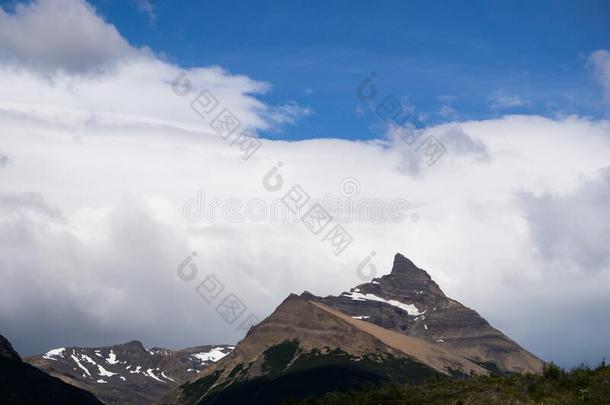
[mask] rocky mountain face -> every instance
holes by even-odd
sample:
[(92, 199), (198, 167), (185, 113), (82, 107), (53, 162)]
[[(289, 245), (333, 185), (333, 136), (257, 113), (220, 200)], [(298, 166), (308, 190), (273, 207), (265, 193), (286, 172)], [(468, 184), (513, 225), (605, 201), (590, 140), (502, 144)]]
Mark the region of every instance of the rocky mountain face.
[(291, 295), (264, 321), (252, 328), (231, 354), (164, 396), (160, 402), (166, 404), (258, 403), (273, 404), (289, 399), (320, 395), (332, 391), (359, 388), (368, 383), (377, 384), (410, 381), (416, 383), (428, 378), (461, 377), (518, 372), (541, 372), (543, 362), (495, 329), (474, 311), (447, 297), (426, 272), (401, 255), (396, 255), (391, 274), (358, 286), (340, 296), (318, 297), (305, 291), (301, 296)]
[(176, 386), (183, 380), (196, 375), (210, 365), (227, 355), (234, 347), (225, 345), (201, 346), (176, 351), (162, 348), (154, 348), (147, 350), (139, 341), (132, 341), (125, 344), (106, 347), (90, 348), (81, 348), (71, 347), (54, 349), (40, 356), (27, 357), (25, 361), (73, 385), (89, 391), (106, 404), (149, 404)]
[(321, 298), (305, 292), (302, 296), (307, 299), (325, 304), (350, 316), (359, 318), (389, 330), (408, 335), (458, 351), (464, 356), (479, 363), (491, 363), (502, 372), (536, 372), (541, 370), (542, 362), (492, 326), (475, 311), (446, 296), (426, 271), (419, 268), (401, 254), (397, 254), (394, 259), (393, 267), (391, 273), (382, 277), (360, 285), (336, 297), (332, 296)]
[(100, 405), (101, 403), (90, 393), (66, 383), (22, 361), (19, 355), (15, 352), (7, 339), (0, 335), (0, 403), (8, 405), (51, 404), (68, 404)]

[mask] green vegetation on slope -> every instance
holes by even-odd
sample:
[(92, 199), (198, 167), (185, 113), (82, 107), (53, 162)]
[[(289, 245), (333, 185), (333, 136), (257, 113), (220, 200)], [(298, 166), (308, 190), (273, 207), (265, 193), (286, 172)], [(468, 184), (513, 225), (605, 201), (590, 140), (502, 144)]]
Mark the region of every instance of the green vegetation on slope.
[(182, 399), (187, 403), (193, 402), (210, 389), (218, 379), (220, 376), (220, 372), (217, 371), (212, 374), (208, 375), (193, 382), (186, 382), (179, 387), (182, 389)]
[[(339, 349), (322, 351), (315, 349), (306, 353), (300, 350), (298, 341), (292, 339), (271, 347), (264, 352), (263, 375), (249, 379), (244, 379), (251, 365), (238, 364), (230, 373), (236, 380), (218, 385), (209, 391), (198, 404), (278, 404), (288, 398), (305, 398), (309, 396), (320, 396), (332, 391), (348, 391), (368, 386), (378, 386), (386, 384), (406, 381), (419, 382), (433, 378), (442, 378), (441, 374), (425, 365), (406, 358), (397, 358), (388, 354), (370, 355), (355, 357)], [(183, 385), (183, 396), (190, 398), (201, 396), (209, 389), (212, 376), (208, 376), (205, 381)]]
[(417, 385), (408, 384), (402, 385), (392, 385), (342, 393), (336, 392), (327, 394), (322, 397), (301, 401), (289, 401), (285, 404), (329, 405), (350, 404), (366, 405), (389, 404), (417, 405), (424, 404), (440, 405), (495, 404), (510, 404), (514, 405), (525, 404), (563, 405), (568, 404), (610, 404), (610, 367), (603, 363), (594, 369), (582, 365), (568, 372), (551, 363), (546, 365), (542, 375), (523, 374), (514, 374), (502, 376), (478, 377), (463, 379), (448, 379)]

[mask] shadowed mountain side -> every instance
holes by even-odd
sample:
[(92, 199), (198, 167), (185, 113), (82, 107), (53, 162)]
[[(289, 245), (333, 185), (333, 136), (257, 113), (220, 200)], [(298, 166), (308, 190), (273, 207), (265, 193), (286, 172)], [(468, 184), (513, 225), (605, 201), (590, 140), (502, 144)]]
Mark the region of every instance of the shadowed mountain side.
[(102, 404), (93, 394), (66, 383), (22, 361), (9, 343), (7, 339), (0, 335), (0, 403), (8, 405), (51, 404), (70, 404), (97, 405)]

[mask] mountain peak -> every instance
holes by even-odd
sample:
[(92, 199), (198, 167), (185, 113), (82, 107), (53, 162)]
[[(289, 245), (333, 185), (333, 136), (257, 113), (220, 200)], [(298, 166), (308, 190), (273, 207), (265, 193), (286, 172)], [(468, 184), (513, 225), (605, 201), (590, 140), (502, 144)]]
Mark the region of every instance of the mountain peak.
[(140, 341), (136, 340), (133, 340), (126, 343), (122, 344), (116, 346), (128, 351), (141, 352), (145, 352), (146, 350), (144, 346)]
[(180, 385), (163, 399), (162, 403), (281, 403), (283, 399), (306, 394), (349, 389), (350, 384), (359, 387), (372, 381), (414, 381), (439, 374), (465, 375), (522, 372), (538, 373), (542, 368), (542, 361), (505, 336), (474, 311), (445, 296), (429, 274), (403, 255), (396, 253), (391, 273), (359, 285), (337, 296), (318, 297), (307, 291), (298, 296), (291, 293), (271, 315), (251, 329), (243, 340), (238, 343), (232, 356), (227, 356), (192, 380)]
[(395, 275), (402, 274), (408, 274), (413, 275), (418, 274), (427, 276), (427, 278), (431, 278), (426, 271), (417, 267), (412, 261), (400, 253), (396, 253), (392, 267), (391, 274)]

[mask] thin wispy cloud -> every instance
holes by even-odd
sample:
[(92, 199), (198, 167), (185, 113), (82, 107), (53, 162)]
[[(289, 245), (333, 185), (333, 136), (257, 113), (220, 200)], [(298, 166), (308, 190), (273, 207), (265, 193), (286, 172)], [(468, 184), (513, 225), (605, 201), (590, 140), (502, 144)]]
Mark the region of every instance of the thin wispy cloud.
[(522, 107), (530, 105), (530, 101), (520, 96), (516, 95), (510, 95), (499, 89), (491, 98), (491, 108), (497, 110), (512, 109), (510, 108)]
[(447, 95), (442, 95), (437, 97), (441, 105), (438, 111), (438, 115), (445, 120), (458, 120), (460, 116), (454, 105), (456, 98), (455, 96)]
[(154, 4), (152, 0), (135, 0), (137, 5), (138, 9), (146, 15), (150, 23), (153, 24), (156, 22), (157, 18), (156, 9)]
[(590, 55), (589, 62), (593, 67), (597, 78), (602, 87), (603, 92), (606, 103), (610, 103), (610, 52), (607, 50), (601, 49), (594, 52)]

